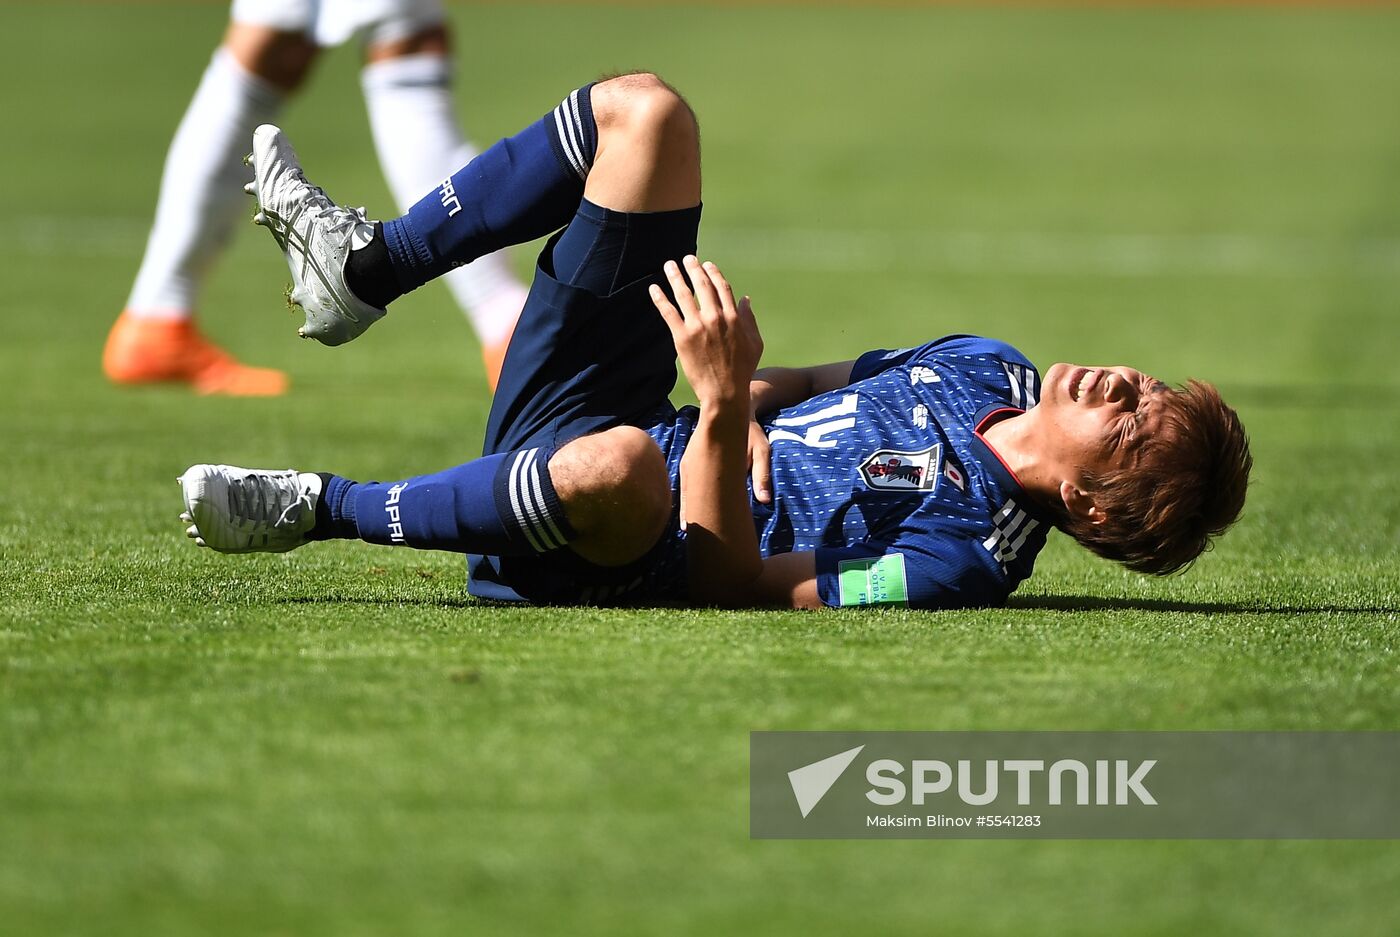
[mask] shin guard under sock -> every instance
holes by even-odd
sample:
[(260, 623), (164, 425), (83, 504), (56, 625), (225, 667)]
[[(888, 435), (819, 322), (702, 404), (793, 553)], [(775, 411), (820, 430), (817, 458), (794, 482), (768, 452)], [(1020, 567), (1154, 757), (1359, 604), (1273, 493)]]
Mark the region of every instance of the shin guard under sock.
[(562, 547), (575, 536), (552, 484), (548, 464), (552, 450), (533, 448), (487, 456), (444, 471), (392, 483), (356, 483), (337, 476), (326, 476), (311, 540), (357, 537), (369, 543), (502, 556), (542, 553)]

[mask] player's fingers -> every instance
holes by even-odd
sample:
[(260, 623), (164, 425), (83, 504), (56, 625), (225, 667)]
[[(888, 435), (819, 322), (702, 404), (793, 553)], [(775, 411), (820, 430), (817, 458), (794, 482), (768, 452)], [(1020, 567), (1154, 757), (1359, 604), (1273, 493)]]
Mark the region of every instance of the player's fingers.
[(753, 309), (750, 296), (744, 296), (738, 302), (736, 308), (736, 317), (743, 327), (755, 337), (759, 336), (759, 329)]
[(649, 295), (654, 305), (671, 332), (674, 338), (683, 327), (683, 320), (680, 313), (667, 297), (664, 290), (658, 285), (653, 284), (649, 288)]
[(722, 308), (715, 288), (708, 274), (695, 255), (688, 255), (682, 259), (688, 275), (701, 313), (711, 316), (717, 315)]
[(751, 475), (754, 494), (759, 503), (770, 504), (772, 499), (771, 463), (771, 447), (759, 423), (755, 422), (751, 424), (750, 436)]
[(742, 328), (752, 344), (761, 352), (763, 348), (763, 340), (753, 311), (751, 297), (743, 296), (737, 305), (736, 316)]
[(736, 306), (736, 312), (739, 318), (747, 323), (751, 323), (756, 327), (756, 317), (753, 310), (751, 298), (745, 294), (738, 302)]
[(668, 261), (663, 269), (675, 297), (675, 305), (682, 316), (687, 319), (698, 313), (695, 297), (678, 264), (674, 261)]
[(721, 306), (725, 313), (731, 315), (737, 312), (732, 289), (717, 265), (708, 261), (702, 265), (705, 272), (716, 290)]

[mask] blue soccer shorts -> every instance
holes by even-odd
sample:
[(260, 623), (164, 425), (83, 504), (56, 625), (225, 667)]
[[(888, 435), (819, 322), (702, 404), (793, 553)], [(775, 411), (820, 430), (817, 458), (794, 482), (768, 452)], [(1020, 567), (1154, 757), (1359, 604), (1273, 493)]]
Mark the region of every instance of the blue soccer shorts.
[[(624, 424), (641, 427), (663, 442), (674, 437), (678, 414), (668, 399), (677, 379), (674, 342), (647, 292), (653, 282), (670, 292), (662, 270), (664, 263), (696, 252), (701, 208), (651, 213), (623, 213), (584, 200), (568, 226), (551, 238), (539, 256), (533, 283), (507, 352), (488, 421), (483, 456), (537, 446), (552, 450), (578, 437)], [(469, 590), (481, 598), (549, 604), (607, 603), (672, 594), (683, 567), (675, 516), (666, 534), (645, 557), (624, 567), (598, 567), (565, 548), (534, 557), (471, 556)], [(671, 459), (673, 481), (680, 445)]]

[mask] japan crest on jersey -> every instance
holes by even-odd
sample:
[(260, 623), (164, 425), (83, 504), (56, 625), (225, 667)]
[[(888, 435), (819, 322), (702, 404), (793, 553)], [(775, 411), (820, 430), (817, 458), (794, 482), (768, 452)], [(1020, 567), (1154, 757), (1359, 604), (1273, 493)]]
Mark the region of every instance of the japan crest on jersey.
[(884, 449), (878, 450), (861, 461), (860, 470), (863, 481), (872, 490), (933, 492), (936, 488), (940, 474), (941, 443), (923, 451), (909, 452)]

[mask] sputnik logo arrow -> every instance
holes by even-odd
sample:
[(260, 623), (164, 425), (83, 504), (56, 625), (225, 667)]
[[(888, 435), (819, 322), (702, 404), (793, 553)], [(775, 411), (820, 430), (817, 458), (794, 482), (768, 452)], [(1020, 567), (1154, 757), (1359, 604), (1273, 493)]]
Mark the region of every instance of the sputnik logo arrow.
[(802, 816), (804, 820), (823, 798), (866, 745), (856, 747), (791, 771), (787, 775)]

